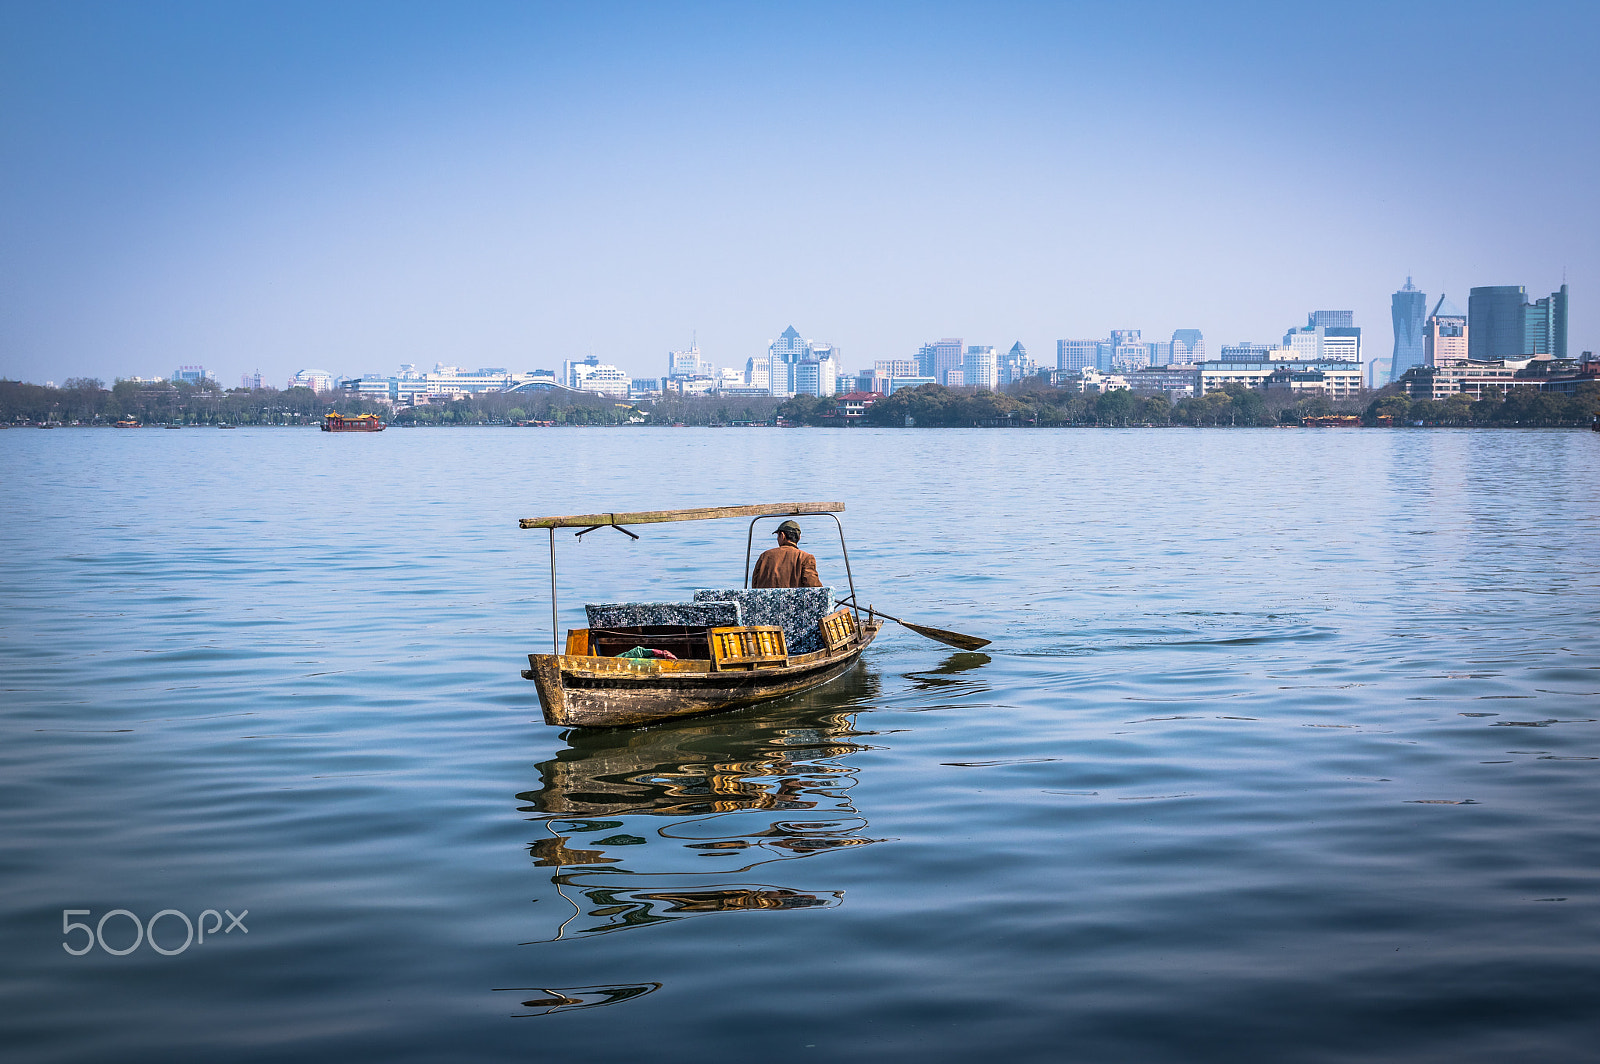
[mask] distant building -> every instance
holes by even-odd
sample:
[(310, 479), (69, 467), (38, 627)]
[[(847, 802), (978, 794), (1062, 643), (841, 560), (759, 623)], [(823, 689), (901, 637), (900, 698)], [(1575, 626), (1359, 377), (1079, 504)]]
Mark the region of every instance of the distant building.
[[(880, 368), (876, 368), (869, 370), (864, 370), (855, 375), (855, 391), (879, 394), (887, 394), (889, 381), (893, 378), (891, 374)], [(913, 367), (913, 373), (908, 375), (914, 375), (914, 363), (910, 363)]]
[(1537, 378), (1524, 378), (1518, 373), (1529, 365), (1532, 359), (1483, 361), (1464, 358), (1449, 362), (1413, 367), (1399, 381), (1411, 398), (1441, 401), (1457, 394), (1465, 394), (1481, 400), (1484, 388), (1507, 389), (1521, 387), (1537, 390), (1541, 384)]
[(1523, 286), (1483, 286), (1470, 289), (1467, 319), (1468, 329), (1468, 358), (1480, 362), (1514, 358), (1524, 354), (1525, 334), (1524, 306), (1527, 292)]
[(867, 391), (853, 391), (835, 397), (835, 412), (837, 417), (846, 422), (859, 421), (877, 400), (883, 398), (883, 394)]
[(1465, 361), (1470, 357), (1469, 334), (1469, 319), (1442, 294), (1424, 328), (1424, 366), (1430, 367), (1446, 365)]
[(1387, 377), (1389, 381), (1398, 380), (1410, 367), (1424, 364), (1425, 356), (1424, 330), (1427, 314), (1426, 295), (1412, 284), (1412, 279), (1408, 276), (1405, 286), (1392, 295), (1393, 350)]
[(1130, 379), (1128, 375), (1104, 373), (1090, 366), (1074, 374), (1062, 375), (1059, 381), (1059, 386), (1068, 391), (1083, 394), (1101, 393), (1116, 390), (1130, 390)]
[(941, 382), (945, 387), (954, 388), (964, 387), (965, 383), (965, 377), (964, 368), (953, 368), (945, 370)]
[(886, 394), (891, 395), (903, 388), (914, 388), (929, 384), (938, 383), (930, 376), (918, 376), (896, 377), (889, 380)]
[(995, 347), (990, 346), (969, 346), (964, 357), (962, 369), (962, 382), (964, 386), (993, 391), (997, 387), (998, 377), (998, 358)]
[(680, 351), (669, 351), (668, 356), (668, 377), (683, 378), (708, 377), (715, 375), (716, 369), (708, 359), (703, 358), (697, 344), (693, 343), (688, 349)]
[[(831, 343), (820, 343), (803, 338), (791, 324), (768, 348), (768, 382), (771, 395), (785, 397), (796, 394), (833, 395), (839, 364), (839, 349)], [(800, 365), (807, 362), (818, 364), (804, 372), (804, 387), (802, 387)], [(825, 385), (827, 390), (814, 390)]]
[(1262, 357), (1253, 362), (1238, 358), (1209, 361), (1198, 365), (1197, 392), (1203, 395), (1232, 383), (1262, 389), (1277, 374), (1279, 380), (1288, 379), (1283, 375), (1321, 373), (1320, 391), (1331, 398), (1353, 398), (1360, 394), (1364, 385), (1361, 363), (1337, 359), (1305, 359), (1294, 357), (1292, 350), (1279, 348), (1261, 352)]
[(1140, 330), (1113, 330), (1109, 341), (1100, 344), (1097, 362), (1101, 373), (1126, 372), (1138, 369), (1150, 364), (1150, 351), (1142, 340)]
[(997, 366), (997, 389), (1004, 389), (1015, 383), (1037, 374), (1037, 364), (1029, 357), (1025, 346), (1018, 340), (1004, 355), (999, 356)]
[(1199, 380), (1199, 372), (1194, 366), (1170, 364), (1143, 368), (1127, 375), (1131, 390), (1143, 393), (1164, 393), (1175, 398), (1195, 395)]
[(769, 358), (759, 358), (753, 357), (747, 360), (745, 375), (745, 385), (749, 388), (763, 390), (766, 394), (771, 394), (771, 363)]
[(1556, 359), (1565, 359), (1567, 355), (1568, 328), (1567, 317), (1568, 288), (1565, 284), (1556, 292), (1524, 307), (1524, 354), (1549, 355)]
[(793, 377), (793, 394), (801, 394), (818, 397), (833, 396), (836, 392), (836, 364), (832, 358), (825, 357), (808, 359), (792, 365)]
[(181, 366), (172, 373), (170, 380), (175, 383), (185, 383), (196, 384), (213, 376), (200, 365), (192, 365), (190, 366)]
[(1172, 352), (1169, 365), (1190, 365), (1205, 361), (1205, 343), (1201, 331), (1196, 329), (1180, 329), (1174, 331), (1171, 342)]
[(1367, 377), (1369, 389), (1379, 389), (1391, 380), (1391, 359), (1372, 359), (1368, 364), (1368, 373)]
[(614, 365), (600, 363), (597, 357), (591, 354), (581, 361), (566, 360), (563, 364), (562, 385), (570, 390), (591, 392), (622, 398), (627, 398), (632, 382), (631, 377)]
[(1284, 351), (1288, 353), (1286, 349), (1270, 345), (1256, 344), (1248, 341), (1244, 341), (1234, 345), (1224, 345), (1220, 350), (1220, 360), (1226, 362), (1257, 362), (1271, 360), (1275, 351)]
[(895, 359), (893, 360), (877, 360), (874, 364), (874, 370), (882, 373), (888, 377), (909, 377), (921, 375), (919, 364), (916, 360), (908, 359)]
[(917, 358), (919, 376), (931, 376), (943, 382), (949, 370), (962, 368), (964, 356), (963, 342), (962, 338), (946, 338), (921, 346)]
[(317, 393), (327, 392), (332, 389), (334, 381), (334, 375), (325, 370), (317, 369), (303, 369), (288, 380), (287, 388), (305, 387)]
[(241, 376), (241, 387), (247, 389), (255, 390), (263, 387), (263, 378), (260, 370), (258, 369), (253, 373), (246, 373)]
[(1100, 341), (1081, 339), (1063, 339), (1057, 341), (1057, 370), (1066, 373), (1077, 373), (1086, 368), (1097, 368), (1097, 364)]
[(1353, 311), (1345, 310), (1322, 310), (1311, 312), (1308, 318), (1308, 324), (1314, 327), (1318, 326), (1326, 328), (1354, 328), (1353, 317)]

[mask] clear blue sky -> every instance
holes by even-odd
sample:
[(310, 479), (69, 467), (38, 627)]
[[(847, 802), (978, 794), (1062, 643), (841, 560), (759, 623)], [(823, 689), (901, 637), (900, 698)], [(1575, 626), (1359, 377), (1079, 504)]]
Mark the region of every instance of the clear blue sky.
[(1559, 2), (1517, 12), (1503, 3), (748, 4), (56, 3), (0, 3), (0, 376), (36, 380), (164, 373), (201, 362), (229, 385), (258, 366), (275, 385), (303, 366), (354, 375), (407, 362), (542, 368), (591, 352), (638, 375), (663, 373), (666, 351), (697, 337), (714, 362), (740, 366), (787, 326), (840, 345), (851, 369), (946, 335), (1005, 346), (1020, 338), (1041, 361), (1054, 361), (1054, 340), (1138, 327), (1150, 338), (1197, 326), (1209, 343), (1275, 339), (1312, 309), (1355, 309), (1370, 356), (1390, 353), (1389, 295), (1407, 276), (1462, 305), (1471, 285), (1526, 284), (1533, 296), (1570, 282), (1574, 353), (1600, 343), (1600, 4)]

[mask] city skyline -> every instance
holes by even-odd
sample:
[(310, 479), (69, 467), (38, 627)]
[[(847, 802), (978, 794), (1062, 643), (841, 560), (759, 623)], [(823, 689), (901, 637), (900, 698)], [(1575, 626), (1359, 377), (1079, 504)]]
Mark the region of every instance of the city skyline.
[[(926, 337), (971, 335), (1047, 353), (1061, 337), (1198, 328), (1217, 343), (1256, 337), (1314, 305), (1352, 308), (1374, 358), (1387, 351), (1390, 296), (1402, 276), (1430, 294), (1501, 285), (1578, 293), (1568, 350), (1594, 349), (1599, 338), (1584, 297), (1600, 288), (1600, 205), (1588, 187), (1600, 155), (1593, 54), (1600, 17), (1591, 5), (1554, 4), (1535, 25), (1453, 5), (1340, 10), (1151, 4), (1112, 9), (1020, 4), (1004, 9), (815, 5), (802, 10), (618, 7), (567, 10), (488, 4), (463, 12), (379, 5), (82, 5), (11, 5), (0, 12), (0, 137), (9, 157), (0, 186), (11, 208), (0, 223), (0, 376), (34, 380), (160, 372), (195, 363), (278, 381), (307, 366), (377, 367), (407, 362), (550, 368), (588, 353), (642, 375), (690, 337), (718, 364), (740, 365), (774, 339), (772, 323), (793, 319), (844, 347), (852, 366), (911, 356)], [(1307, 40), (1341, 57), (1271, 82), (1228, 75)], [(1478, 131), (1444, 166), (1411, 121), (1424, 112), (1436, 126)], [(1560, 133), (1528, 168), (1518, 133), (1533, 113)], [(1338, 149), (1338, 167), (1309, 163), (1305, 130)], [(1182, 159), (1182, 166), (1084, 166), (1086, 159)], [(1448, 56), (1417, 46), (1443, 25), (1452, 35)]]

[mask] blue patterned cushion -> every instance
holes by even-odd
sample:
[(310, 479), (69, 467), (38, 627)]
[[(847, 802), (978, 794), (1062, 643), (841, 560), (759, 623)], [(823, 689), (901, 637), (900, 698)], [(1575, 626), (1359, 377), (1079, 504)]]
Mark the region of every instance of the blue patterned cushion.
[(695, 603), (727, 601), (739, 606), (746, 625), (775, 625), (783, 628), (790, 654), (795, 655), (813, 652), (824, 648), (819, 629), (820, 620), (834, 609), (835, 588), (817, 588), (733, 589), (729, 590), (697, 589), (694, 593)]
[(645, 602), (628, 603), (593, 604), (585, 606), (590, 628), (608, 628), (673, 625), (699, 627), (737, 626), (743, 623), (739, 606), (733, 601), (699, 601), (692, 603)]

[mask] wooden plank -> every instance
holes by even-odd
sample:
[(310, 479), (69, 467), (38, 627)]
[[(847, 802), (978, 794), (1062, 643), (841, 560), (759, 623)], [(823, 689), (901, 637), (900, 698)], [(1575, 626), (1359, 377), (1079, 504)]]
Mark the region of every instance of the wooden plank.
[(756, 505), (622, 513), (609, 513), (520, 519), (519, 526), (523, 529), (576, 527), (580, 528), (609, 525), (629, 525), (766, 516), (790, 516), (839, 513), (846, 511), (844, 502), (800, 502)]

